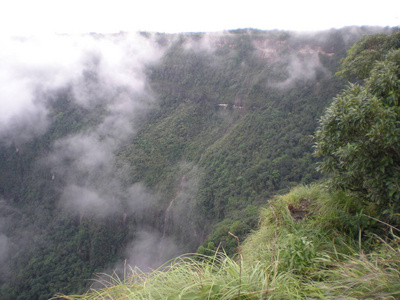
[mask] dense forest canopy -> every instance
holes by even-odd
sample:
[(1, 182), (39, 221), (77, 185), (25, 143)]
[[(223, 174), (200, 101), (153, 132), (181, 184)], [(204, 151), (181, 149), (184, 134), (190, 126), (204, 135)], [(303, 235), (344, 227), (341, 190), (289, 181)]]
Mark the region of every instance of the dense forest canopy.
[[(61, 36), (50, 42), (38, 39), (12, 40), (4, 52), (20, 55), (8, 61), (7, 69), (13, 72), (3, 73), (8, 88), (1, 91), (3, 95), (14, 95), (16, 102), (5, 111), (0, 120), (0, 291), (0, 299), (47, 299), (56, 293), (80, 293), (86, 290), (94, 273), (112, 270), (123, 270), (124, 262), (144, 269), (153, 268), (178, 254), (195, 251), (204, 252), (222, 247), (230, 254), (236, 252), (237, 238), (242, 239), (257, 225), (259, 206), (266, 204), (267, 199), (300, 183), (307, 184), (322, 177), (315, 169), (317, 160), (313, 153), (313, 134), (325, 109), (346, 84), (346, 80), (333, 76), (346, 56), (339, 73), (355, 80), (366, 79), (365, 86), (353, 89), (361, 94), (370, 93), (390, 101), (385, 107), (377, 106), (385, 114), (391, 114), (391, 104), (397, 95), (386, 75), (397, 70), (395, 46), (385, 35), (397, 30), (387, 28), (350, 28), (307, 34), (278, 31), (241, 30), (210, 34), (141, 34), (95, 35), (78, 37)], [(382, 33), (368, 46), (351, 46), (365, 34)], [(351, 65), (359, 66), (357, 53), (372, 65), (356, 73)], [(377, 90), (379, 79), (388, 83), (388, 88)], [(375, 79), (367, 79), (365, 72), (373, 74)], [(26, 53), (34, 59), (24, 61)]]

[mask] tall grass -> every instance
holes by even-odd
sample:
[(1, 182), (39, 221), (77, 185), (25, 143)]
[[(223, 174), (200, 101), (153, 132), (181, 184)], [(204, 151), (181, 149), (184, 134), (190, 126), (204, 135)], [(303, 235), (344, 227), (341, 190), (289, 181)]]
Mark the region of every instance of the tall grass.
[(136, 269), (131, 269), (131, 274), (125, 281), (113, 276), (103, 289), (91, 290), (86, 294), (79, 296), (58, 296), (65, 299), (188, 299), (264, 299), (269, 292), (268, 283), (273, 283), (272, 276), (276, 282), (276, 277), (270, 274), (274, 271), (260, 264), (246, 264), (243, 260), (230, 258), (223, 253), (219, 253), (212, 257), (197, 255), (180, 257), (158, 269), (149, 273), (144, 273)]
[(371, 238), (364, 234), (366, 226), (371, 219), (360, 213), (361, 201), (349, 193), (335, 191), (331, 192), (320, 185), (294, 188), (289, 194), (272, 199), (266, 208), (261, 210), (260, 228), (251, 234), (240, 248), (238, 255), (232, 258), (220, 251), (211, 256), (197, 255), (188, 255), (180, 257), (149, 273), (144, 273), (137, 269), (130, 269), (130, 275), (122, 279), (115, 275), (101, 281), (103, 288), (89, 290), (86, 294), (73, 296), (59, 295), (55, 298), (70, 299), (198, 299), (361, 299), (400, 299), (400, 256), (399, 239), (392, 233), (390, 243), (378, 236)]
[[(326, 280), (318, 285), (323, 289), (325, 295), (333, 297), (340, 297), (348, 299), (400, 299), (400, 247), (395, 248), (385, 243), (375, 251), (367, 254), (362, 253), (352, 256), (348, 256), (345, 260), (333, 262), (332, 267), (328, 270), (324, 270)], [(400, 240), (395, 238), (394, 244)]]

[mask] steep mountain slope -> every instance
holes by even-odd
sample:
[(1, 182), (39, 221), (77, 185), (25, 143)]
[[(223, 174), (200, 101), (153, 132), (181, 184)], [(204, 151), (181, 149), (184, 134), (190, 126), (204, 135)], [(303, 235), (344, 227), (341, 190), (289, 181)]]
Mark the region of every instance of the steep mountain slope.
[[(323, 109), (345, 84), (332, 76), (347, 49), (364, 34), (384, 29), (346, 28), (321, 33), (300, 35), (288, 32), (245, 30), (214, 34), (191, 34), (171, 35), (142, 33), (132, 41), (128, 35), (88, 37), (91, 42), (106, 45), (104, 52), (94, 52), (87, 55), (79, 77), (54, 86), (38, 88), (35, 95), (37, 102), (46, 108), (47, 123), (31, 134), (21, 135), (34, 125), (20, 121), (21, 127), (10, 126), (8, 131), (1, 131), (0, 170), (1, 221), (0, 225), (1, 299), (46, 299), (57, 292), (82, 292), (89, 284), (83, 281), (95, 272), (119, 268), (124, 260), (143, 268), (153, 267), (178, 254), (194, 250), (201, 245), (212, 248), (221, 243), (231, 253), (238, 244), (228, 231), (242, 238), (257, 224), (257, 205), (264, 204), (268, 196), (285, 191), (294, 184), (307, 183), (320, 177), (315, 171), (311, 136)], [(122, 59), (112, 51), (115, 45), (128, 48)]]

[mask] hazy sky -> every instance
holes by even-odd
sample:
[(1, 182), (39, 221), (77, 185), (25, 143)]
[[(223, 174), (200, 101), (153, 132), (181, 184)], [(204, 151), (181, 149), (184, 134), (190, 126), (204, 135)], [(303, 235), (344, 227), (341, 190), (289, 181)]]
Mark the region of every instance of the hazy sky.
[(247, 0), (243, 1), (227, 0), (205, 0), (199, 1), (177, 0), (45, 0), (1, 0), (0, 9), (0, 35), (23, 35), (57, 33), (75, 33), (100, 32), (104, 33), (124, 31), (190, 32), (207, 31), (219, 31), (229, 29), (243, 28), (305, 30), (315, 30), (344, 27), (350, 25), (400, 26), (400, 0), (361, 1), (357, 0), (335, 0), (331, 1), (311, 0)]

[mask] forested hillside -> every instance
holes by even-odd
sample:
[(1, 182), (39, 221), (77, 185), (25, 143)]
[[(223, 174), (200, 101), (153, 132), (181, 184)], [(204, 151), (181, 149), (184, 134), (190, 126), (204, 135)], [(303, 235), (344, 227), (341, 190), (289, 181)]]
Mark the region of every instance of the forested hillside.
[[(204, 34), (147, 34), (91, 35), (74, 40), (71, 61), (59, 65), (58, 60), (28, 64), (26, 73), (10, 64), (15, 85), (28, 81), (26, 93), (31, 93), (33, 100), (16, 114), (7, 111), (0, 121), (0, 271), (0, 299), (47, 299), (57, 293), (82, 293), (88, 288), (95, 273), (123, 269), (125, 263), (145, 269), (156, 267), (165, 261), (182, 253), (197, 251), (204, 253), (222, 246), (230, 255), (237, 251), (237, 240), (228, 231), (242, 240), (258, 223), (258, 206), (265, 205), (271, 196), (285, 192), (299, 183), (307, 184), (320, 178), (313, 153), (313, 135), (317, 127), (317, 121), (334, 96), (345, 87), (347, 80), (333, 76), (349, 48), (364, 35), (378, 32), (391, 33), (393, 28), (351, 28), (304, 34), (279, 31), (239, 30), (229, 32)], [(44, 51), (48, 43), (21, 39), (12, 41), (14, 46), (33, 51)], [(69, 49), (68, 36), (57, 37), (56, 42)], [(81, 57), (75, 46), (85, 44), (84, 53)]]

